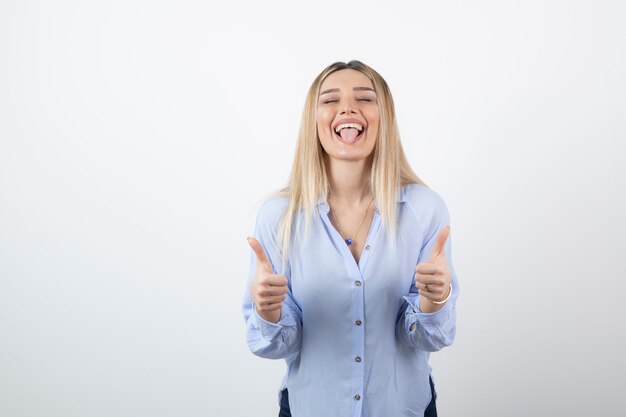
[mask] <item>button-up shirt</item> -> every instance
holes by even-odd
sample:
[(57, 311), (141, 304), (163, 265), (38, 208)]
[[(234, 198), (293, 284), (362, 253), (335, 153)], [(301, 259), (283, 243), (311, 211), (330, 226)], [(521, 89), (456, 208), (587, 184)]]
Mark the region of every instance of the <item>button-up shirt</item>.
[(250, 283), (255, 274), (256, 258), (252, 252), (250, 270), (243, 302), (243, 312), (247, 327), (247, 341), (252, 352), (261, 357), (286, 360), (287, 370), (278, 393), (288, 387), (291, 413), (294, 417), (323, 416), (377, 417), (384, 416), (421, 416), (431, 400), (429, 354), (451, 344), (455, 335), (455, 306), (459, 287), (452, 263), (451, 236), (446, 240), (445, 253), (452, 276), (452, 294), (442, 308), (432, 314), (419, 311), (420, 296), (415, 285), (415, 267), (418, 262), (428, 262), (441, 228), (449, 224), (448, 210), (442, 198), (430, 188), (417, 184), (403, 186), (397, 196), (397, 234), (390, 239), (383, 226), (379, 211), (375, 211), (363, 251), (358, 264), (341, 236), (328, 218), (330, 206), (322, 199), (316, 206), (308, 235), (290, 248), (284, 267), (277, 243), (278, 226), (288, 203), (287, 198), (273, 197), (265, 201), (258, 213), (254, 235), (262, 245), (272, 264), (273, 272), (288, 278), (288, 293), (282, 305), (280, 320), (276, 323), (267, 322), (257, 314), (249, 292)]

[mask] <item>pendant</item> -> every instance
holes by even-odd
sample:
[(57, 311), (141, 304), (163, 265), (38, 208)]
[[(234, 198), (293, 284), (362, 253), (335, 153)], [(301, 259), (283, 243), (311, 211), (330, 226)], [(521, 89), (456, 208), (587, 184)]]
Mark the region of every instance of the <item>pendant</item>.
[(354, 241), (350, 238), (346, 239), (345, 240), (345, 241), (347, 245), (351, 245), (353, 242)]

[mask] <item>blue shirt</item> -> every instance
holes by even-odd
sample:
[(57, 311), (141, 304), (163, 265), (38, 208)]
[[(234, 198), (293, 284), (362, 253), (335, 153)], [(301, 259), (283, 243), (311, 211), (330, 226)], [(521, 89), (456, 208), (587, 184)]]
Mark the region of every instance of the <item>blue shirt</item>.
[(377, 417), (384, 416), (422, 416), (431, 399), (429, 354), (451, 344), (455, 335), (455, 303), (460, 290), (451, 260), (451, 236), (446, 240), (445, 251), (452, 277), (452, 295), (443, 308), (433, 313), (423, 313), (418, 309), (420, 297), (415, 286), (415, 265), (420, 262), (428, 262), (439, 233), (449, 222), (448, 210), (442, 198), (428, 187), (417, 184), (403, 186), (398, 195), (398, 231), (394, 245), (386, 238), (378, 208), (375, 212), (363, 252), (357, 264), (348, 247), (329, 219), (329, 204), (324, 200), (318, 201), (306, 243), (291, 247), (284, 270), (276, 242), (280, 219), (288, 204), (287, 198), (273, 197), (264, 202), (258, 213), (254, 235), (264, 248), (272, 264), (274, 273), (288, 277), (289, 289), (278, 324), (267, 322), (256, 313), (249, 291), (249, 284), (255, 273), (256, 257), (252, 252), (250, 270), (243, 302), (243, 312), (247, 327), (247, 341), (252, 353), (265, 358), (285, 359), (288, 368), (279, 391), (288, 387), (291, 413), (294, 417), (325, 416)]

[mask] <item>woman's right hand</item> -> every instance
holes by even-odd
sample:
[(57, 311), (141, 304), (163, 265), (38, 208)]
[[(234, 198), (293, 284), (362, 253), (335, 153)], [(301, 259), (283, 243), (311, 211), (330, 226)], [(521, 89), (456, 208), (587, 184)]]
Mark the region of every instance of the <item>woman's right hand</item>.
[(253, 237), (248, 237), (248, 242), (255, 254), (257, 259), (255, 275), (250, 284), (250, 291), (256, 310), (260, 317), (269, 322), (276, 323), (280, 320), (281, 314), (282, 303), (285, 299), (288, 291), (288, 278), (278, 275), (272, 273), (271, 263), (260, 243)]

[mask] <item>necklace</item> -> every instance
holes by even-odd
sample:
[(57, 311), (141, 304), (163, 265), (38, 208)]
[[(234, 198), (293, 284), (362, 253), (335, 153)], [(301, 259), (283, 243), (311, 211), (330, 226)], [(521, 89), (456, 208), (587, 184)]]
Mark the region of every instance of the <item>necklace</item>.
[[(374, 199), (373, 197), (365, 210), (364, 214), (355, 231), (352, 235), (355, 238), (363, 223), (371, 205)], [(337, 217), (335, 214), (334, 210), (331, 210), (331, 213), (336, 222), (339, 229), (339, 231), (342, 237), (344, 237), (344, 235), (343, 230)], [(353, 242), (353, 238), (349, 237), (348, 238), (344, 238), (344, 240), (347, 245), (351, 245)]]

